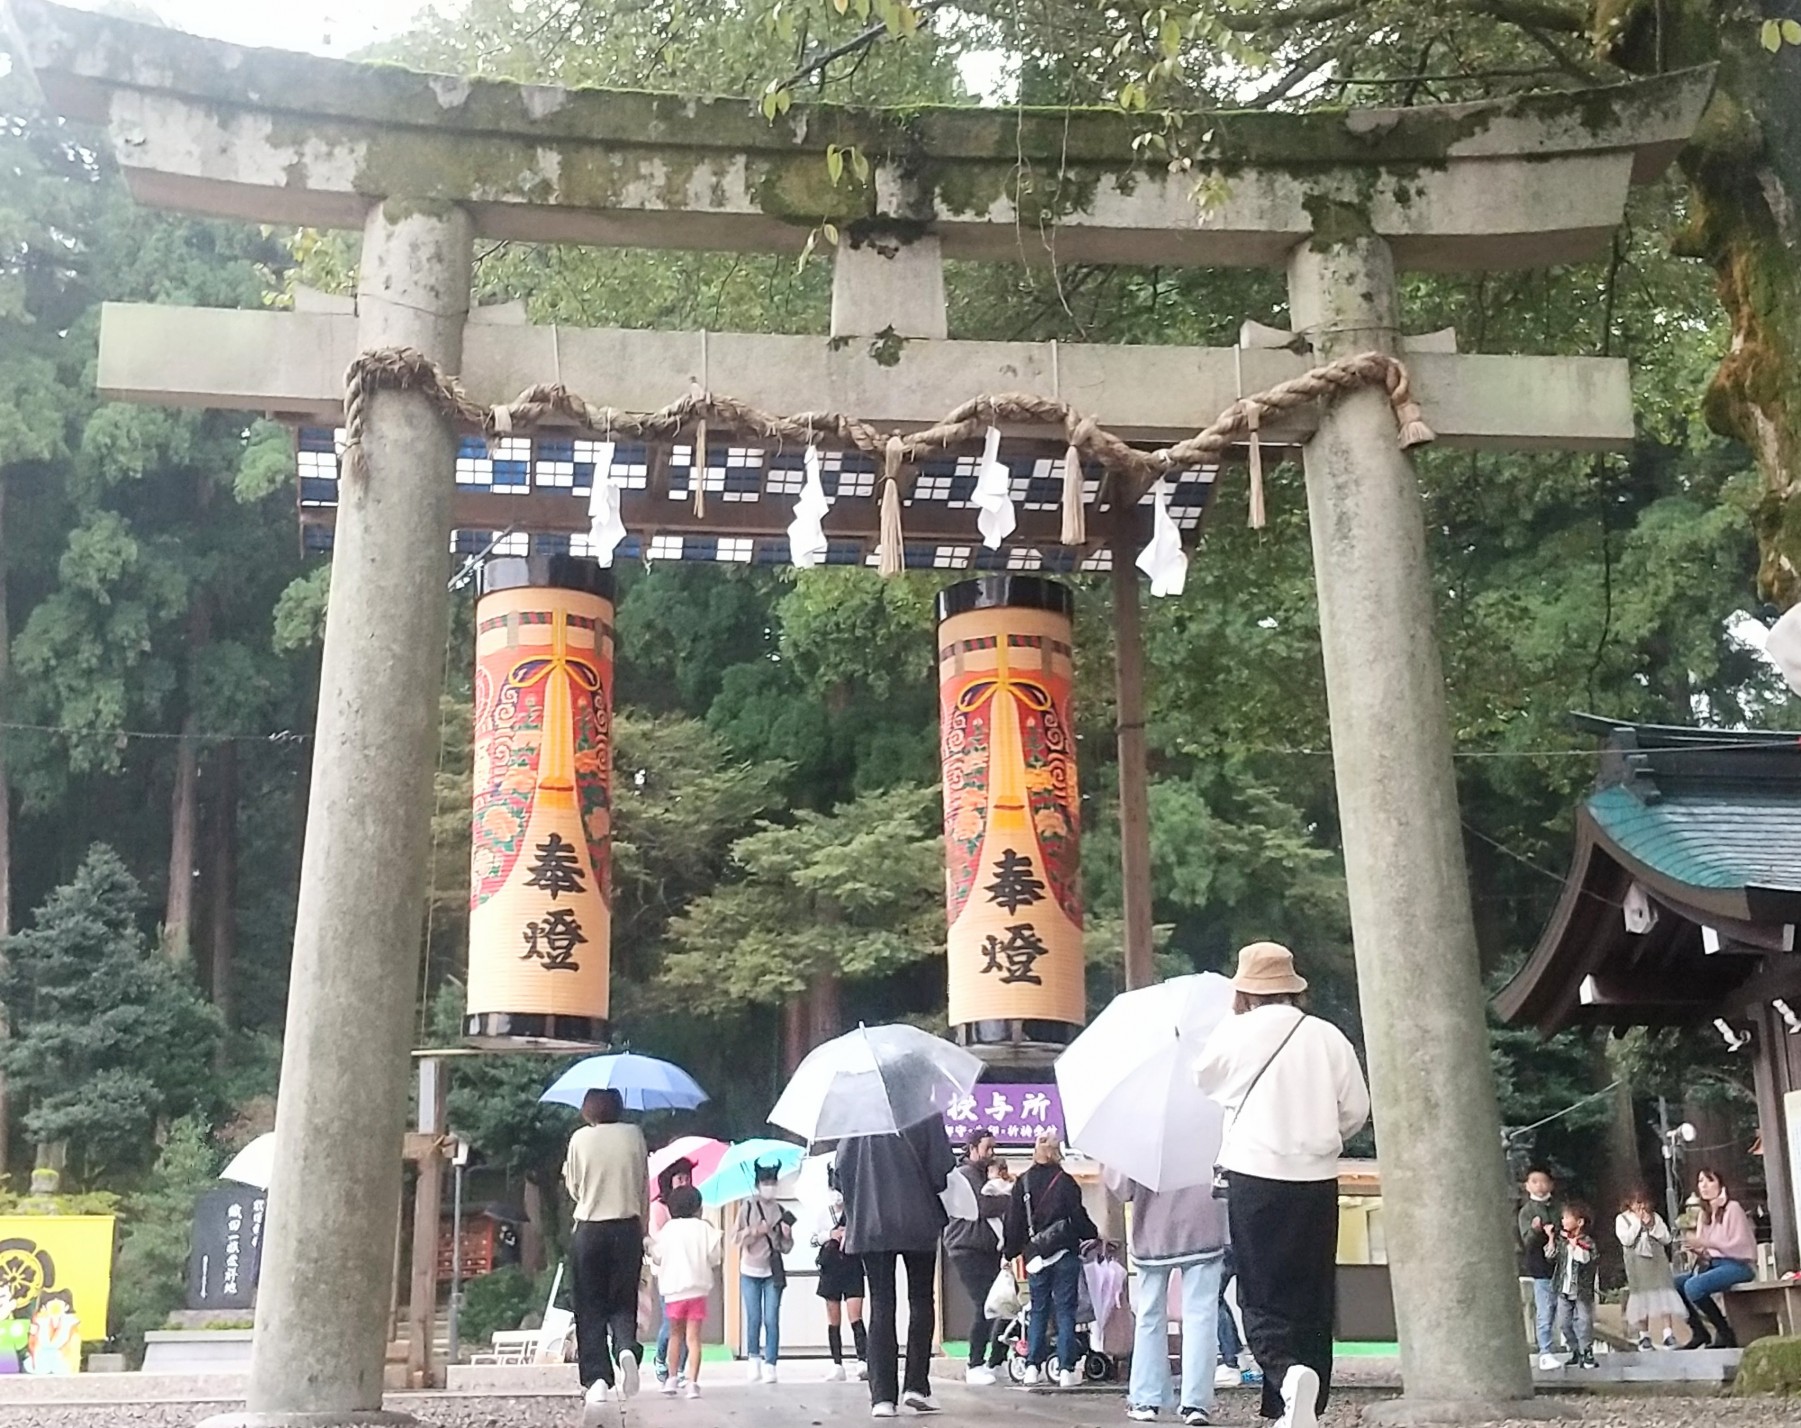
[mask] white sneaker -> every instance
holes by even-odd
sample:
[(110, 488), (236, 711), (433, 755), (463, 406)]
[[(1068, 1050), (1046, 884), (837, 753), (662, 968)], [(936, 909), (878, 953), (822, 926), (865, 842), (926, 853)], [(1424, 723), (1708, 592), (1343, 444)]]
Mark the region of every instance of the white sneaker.
[(1317, 1428), (1316, 1404), (1320, 1386), (1318, 1372), (1304, 1365), (1293, 1365), (1287, 1372), (1282, 1387), (1282, 1396), (1286, 1411), (1282, 1420), (1284, 1428)]
[(991, 1368), (980, 1365), (970, 1367), (967, 1371), (965, 1382), (972, 1386), (986, 1387), (996, 1385), (998, 1380), (995, 1371)]
[(940, 1411), (940, 1404), (931, 1394), (909, 1391), (903, 1394), (902, 1400), (904, 1407), (917, 1414), (934, 1414)]
[(760, 1369), (760, 1382), (772, 1385), (778, 1382), (777, 1366), (773, 1363), (764, 1362)]
[(581, 1420), (582, 1428), (601, 1428), (605, 1415), (605, 1409), (610, 1397), (609, 1391), (604, 1382), (597, 1381), (586, 1390), (583, 1399), (583, 1410)]
[(843, 1364), (834, 1364), (827, 1369), (825, 1376), (825, 1382), (847, 1382), (847, 1374)]
[(763, 1362), (759, 1359), (753, 1358), (748, 1363), (746, 1376), (748, 1384), (756, 1384), (762, 1382)]
[(676, 1397), (682, 1386), (675, 1375), (670, 1375), (661, 1382), (660, 1391), (663, 1396), (671, 1398)]
[(1034, 1387), (1039, 1385), (1043, 1378), (1043, 1372), (1039, 1365), (1028, 1365), (1023, 1372), (1022, 1382), (1025, 1387)]
[(694, 1400), (700, 1398), (701, 1392), (698, 1384), (692, 1383), (686, 1383), (683, 1388), (683, 1397), (688, 1400)]
[(1129, 1406), (1126, 1415), (1129, 1420), (1137, 1422), (1151, 1422), (1157, 1419), (1159, 1410), (1153, 1407)]
[(629, 1350), (618, 1355), (617, 1365), (618, 1385), (622, 1400), (635, 1397), (639, 1390), (640, 1374), (637, 1356)]
[(1216, 1389), (1235, 1388), (1241, 1386), (1241, 1371), (1235, 1366), (1220, 1364), (1216, 1369), (1214, 1379), (1214, 1385)]
[(1545, 1353), (1538, 1356), (1537, 1365), (1540, 1371), (1554, 1371), (1561, 1367), (1561, 1362), (1555, 1354)]
[(867, 1364), (860, 1360), (854, 1365), (853, 1378), (857, 1381), (862, 1382), (867, 1380), (868, 1374)]
[(1072, 1389), (1078, 1387), (1082, 1381), (1082, 1376), (1079, 1370), (1073, 1369), (1063, 1369), (1059, 1377), (1059, 1386), (1064, 1389)]
[(1677, 1348), (1677, 1339), (1672, 1329), (1666, 1329), (1662, 1337), (1661, 1342), (1662, 1348), (1669, 1350)]
[(898, 1410), (894, 1403), (887, 1402), (875, 1403), (871, 1410), (871, 1418), (894, 1418), (898, 1416)]

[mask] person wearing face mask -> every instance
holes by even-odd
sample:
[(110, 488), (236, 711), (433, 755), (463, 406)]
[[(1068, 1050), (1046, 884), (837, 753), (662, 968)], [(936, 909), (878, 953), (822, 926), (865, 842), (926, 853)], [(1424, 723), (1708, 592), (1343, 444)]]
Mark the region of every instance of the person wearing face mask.
[[(950, 1267), (972, 1300), (973, 1317), (968, 1336), (969, 1353), (966, 1383), (979, 1386), (993, 1386), (997, 1381), (996, 1369), (1005, 1361), (1006, 1343), (995, 1338), (996, 1327), (986, 1315), (985, 1303), (1001, 1267), (1000, 1243), (992, 1220), (985, 1218), (970, 1219), (952, 1218), (943, 1233), (944, 1252)], [(967, 1180), (978, 1199), (986, 1192), (995, 1155), (995, 1137), (982, 1131), (967, 1141), (967, 1158), (956, 1172)]]
[(784, 1256), (793, 1249), (793, 1215), (777, 1201), (778, 1165), (758, 1163), (755, 1168), (755, 1195), (741, 1203), (735, 1218), (734, 1241), (740, 1252), (739, 1270), (749, 1381), (776, 1384), (781, 1300), (786, 1282)]
[(844, 1199), (835, 1171), (828, 1171), (829, 1201), (811, 1243), (818, 1249), (817, 1293), (826, 1308), (828, 1345), (834, 1367), (827, 1372), (827, 1381), (842, 1382), (847, 1380), (843, 1354), (843, 1322), (849, 1318), (857, 1363), (856, 1378), (866, 1378), (867, 1338), (863, 1314), (865, 1278), (861, 1259), (846, 1253), (843, 1248), (848, 1222)]

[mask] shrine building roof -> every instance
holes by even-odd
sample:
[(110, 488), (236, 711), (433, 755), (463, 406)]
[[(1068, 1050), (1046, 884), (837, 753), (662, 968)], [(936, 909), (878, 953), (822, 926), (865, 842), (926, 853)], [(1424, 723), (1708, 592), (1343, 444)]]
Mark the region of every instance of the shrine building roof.
[(1494, 1003), (1504, 1020), (1535, 1025), (1547, 1035), (1576, 1024), (1613, 1026), (1686, 1024), (1738, 1013), (1752, 1004), (1801, 995), (1801, 958), (1795, 954), (1794, 927), (1801, 918), (1801, 734), (1773, 732), (1736, 732), (1622, 723), (1582, 715), (1580, 723), (1605, 736), (1598, 785), (1577, 809), (1576, 848), (1561, 901), (1534, 951)]

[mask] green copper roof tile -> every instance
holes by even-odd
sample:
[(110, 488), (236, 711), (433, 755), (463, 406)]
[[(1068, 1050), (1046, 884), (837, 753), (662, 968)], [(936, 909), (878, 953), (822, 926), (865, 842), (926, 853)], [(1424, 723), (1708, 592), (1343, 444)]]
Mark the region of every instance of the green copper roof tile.
[(1790, 790), (1774, 788), (1767, 794), (1742, 787), (1709, 792), (1687, 790), (1646, 803), (1622, 785), (1596, 791), (1588, 801), (1588, 809), (1604, 831), (1625, 853), (1670, 878), (1701, 888), (1734, 889), (1755, 886), (1801, 891), (1801, 805)]

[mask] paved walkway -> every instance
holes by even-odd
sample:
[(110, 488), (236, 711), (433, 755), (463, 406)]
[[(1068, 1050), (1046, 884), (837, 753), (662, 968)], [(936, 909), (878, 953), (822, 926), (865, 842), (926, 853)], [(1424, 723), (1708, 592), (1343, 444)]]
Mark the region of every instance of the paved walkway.
[[(859, 1384), (787, 1383), (769, 1389), (731, 1381), (730, 1371), (697, 1402), (667, 1400), (654, 1393), (609, 1410), (606, 1428), (860, 1428), (869, 1423), (867, 1391)], [(937, 1389), (944, 1409), (937, 1422), (952, 1428), (1127, 1428), (1121, 1391), (1030, 1392), (1014, 1389), (973, 1390), (951, 1383)], [(1795, 1405), (1778, 1400), (1738, 1401), (1713, 1397), (1597, 1398), (1551, 1400), (1571, 1419), (1603, 1428), (1791, 1428), (1801, 1419)], [(426, 1428), (577, 1428), (581, 1413), (574, 1395), (503, 1398), (471, 1395), (431, 1394), (391, 1396), (388, 1408), (414, 1414)], [(0, 1408), (0, 1428), (185, 1428), (208, 1414), (235, 1406), (228, 1404), (112, 1404), (81, 1407), (40, 1405)], [(1234, 1428), (1258, 1428), (1257, 1398), (1237, 1389), (1221, 1395), (1215, 1422)], [(1384, 1395), (1365, 1388), (1336, 1395), (1325, 1428), (1357, 1428), (1362, 1405)], [(1516, 1424), (1505, 1428), (1542, 1428), (1542, 1424)]]

